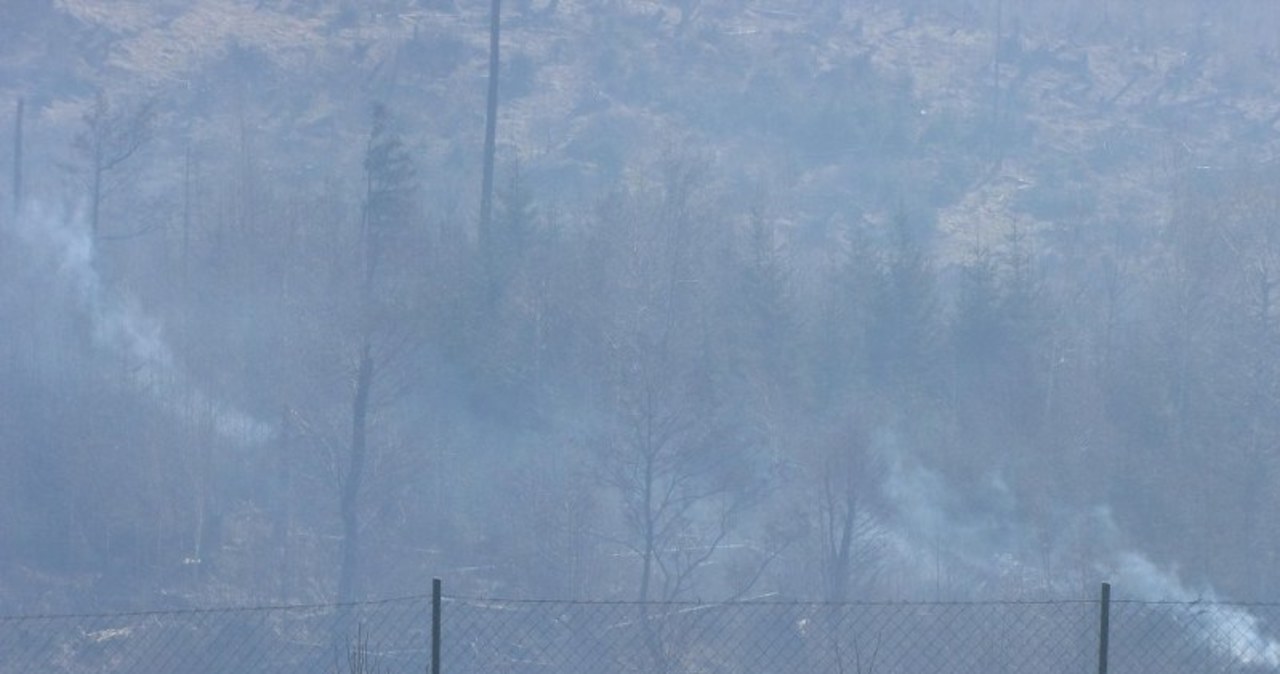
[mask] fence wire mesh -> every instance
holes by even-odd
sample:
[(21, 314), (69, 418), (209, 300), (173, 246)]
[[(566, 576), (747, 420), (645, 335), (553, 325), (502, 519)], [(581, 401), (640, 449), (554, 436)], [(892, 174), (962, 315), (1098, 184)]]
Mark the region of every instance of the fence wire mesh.
[(1201, 601), (1183, 602), (1144, 602), (1118, 601), (1111, 605), (1111, 672), (1280, 672), (1280, 644), (1275, 640), (1280, 634), (1280, 604), (1239, 604)]
[(502, 673), (507, 674), (547, 674), (551, 672), (638, 672), (718, 674), (745, 672), (829, 672), (833, 674), (880, 672), (1088, 672), (1096, 662), (1096, 602), (973, 604), (812, 604), (784, 603), (688, 604), (579, 604), (564, 602), (457, 602), (447, 609), (444, 647), (450, 674)]
[(204, 673), (275, 674), (350, 672), (348, 657), (365, 645), (370, 665), (376, 659), (379, 672), (425, 672), (430, 661), (431, 598), (427, 596), (357, 604), (151, 612), (116, 614), (18, 617), (0, 618), (0, 673), (101, 674), (111, 673), (152, 674)]
[[(442, 605), (441, 674), (594, 674), (598, 673), (717, 674), (756, 672), (809, 674), (1050, 672), (1085, 673), (1099, 670), (1100, 603), (1096, 601), (921, 603), (800, 603), (763, 601), (719, 604), (537, 601), (445, 597)], [(433, 615), (430, 595), (358, 604), (81, 615), (0, 617), (0, 673), (216, 673), (429, 672), (431, 663)], [(1280, 671), (1280, 605), (1118, 601), (1111, 603), (1109, 671), (1113, 673), (1244, 672)]]

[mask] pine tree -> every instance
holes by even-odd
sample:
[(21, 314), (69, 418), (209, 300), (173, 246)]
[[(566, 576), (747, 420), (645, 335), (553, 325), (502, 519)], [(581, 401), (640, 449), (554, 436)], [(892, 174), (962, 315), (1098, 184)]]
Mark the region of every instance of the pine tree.
[(416, 173), (412, 160), (399, 134), (391, 128), (390, 115), (384, 104), (374, 106), (372, 127), (363, 164), (366, 178), (363, 230), (365, 283), (371, 287), (377, 275), (377, 268), (387, 249), (397, 235), (406, 229), (413, 217), (413, 209)]
[(359, 514), (359, 496), (365, 475), (372, 394), (381, 372), (386, 370), (385, 356), (375, 343), (384, 318), (391, 318), (385, 310), (394, 299), (395, 287), (380, 288), (380, 268), (399, 237), (404, 235), (411, 223), (415, 172), (412, 162), (398, 134), (390, 128), (388, 111), (381, 105), (376, 105), (364, 163), (366, 192), (361, 233), (363, 264), (359, 302), (360, 316), (355, 387), (353, 392), (349, 460), (343, 477), (340, 509), (343, 527), (342, 555), (338, 583), (339, 601), (351, 602), (359, 596), (360, 521)]

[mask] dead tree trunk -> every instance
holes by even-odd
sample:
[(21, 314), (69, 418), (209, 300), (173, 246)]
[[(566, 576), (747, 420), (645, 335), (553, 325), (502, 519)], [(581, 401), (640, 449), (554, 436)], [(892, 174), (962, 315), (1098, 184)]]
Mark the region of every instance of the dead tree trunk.
[(367, 444), (367, 422), (370, 393), (374, 376), (374, 367), (370, 342), (366, 339), (362, 346), (356, 380), (356, 386), (352, 410), (352, 429), (350, 459), (344, 482), (340, 506), (343, 529), (342, 556), (338, 592), (339, 601), (343, 603), (354, 601), (358, 591), (359, 535), (358, 498), (363, 478)]
[(23, 134), (24, 112), (24, 99), (19, 98), (17, 105), (14, 140), (12, 188), (12, 210), (15, 221), (20, 211), (23, 195)]
[(491, 7), (489, 68), (484, 149), (481, 206), (478, 241), (486, 265), (490, 263), (492, 240), (492, 214), (497, 115), (500, 55), (500, 24), (501, 0), (492, 0)]

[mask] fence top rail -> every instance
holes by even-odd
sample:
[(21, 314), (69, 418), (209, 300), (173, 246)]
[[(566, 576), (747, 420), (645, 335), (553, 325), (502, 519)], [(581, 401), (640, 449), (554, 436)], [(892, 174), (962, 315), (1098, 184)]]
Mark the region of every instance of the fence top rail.
[(1027, 606), (1097, 604), (1099, 599), (1020, 599), (998, 600), (859, 600), (837, 601), (803, 600), (770, 597), (720, 601), (702, 600), (678, 600), (648, 601), (609, 599), (579, 599), (523, 598), (445, 595), (443, 600), (460, 603), (478, 605), (559, 605), (653, 607), (752, 607), (765, 606), (800, 607), (882, 607)]
[(430, 593), (360, 601), (345, 602), (279, 604), (247, 605), (212, 607), (196, 607), (169, 609), (152, 609), (121, 611), (76, 612), (8, 615), (0, 614), (0, 623), (7, 622), (71, 619), (101, 619), (110, 618), (243, 613), (264, 612), (312, 611), (374, 606), (421, 601), (430, 601), (432, 595)]
[[(864, 608), (995, 607), (1097, 605), (1101, 601), (1097, 598), (959, 600), (874, 600), (820, 601), (765, 597), (723, 601), (689, 600), (644, 601), (617, 599), (572, 599), (455, 595), (444, 594), (441, 599), (446, 603), (479, 607), (508, 606), (584, 606), (706, 608), (790, 607), (801, 608)], [(0, 623), (78, 619), (97, 619), (239, 613), (320, 611), (379, 606), (398, 603), (431, 602), (432, 594), (426, 593), (352, 602), (331, 602), (248, 605), (112, 611), (21, 614), (0, 614)], [(1214, 599), (1175, 599), (1155, 600), (1110, 598), (1110, 604), (1131, 606), (1203, 608), (1280, 609), (1280, 601), (1226, 601)]]

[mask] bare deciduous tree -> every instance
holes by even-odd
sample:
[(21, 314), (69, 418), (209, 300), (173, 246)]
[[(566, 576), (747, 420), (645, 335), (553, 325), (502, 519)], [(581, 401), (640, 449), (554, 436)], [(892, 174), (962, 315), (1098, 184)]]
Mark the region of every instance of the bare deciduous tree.
[[(151, 138), (156, 105), (155, 99), (147, 99), (132, 109), (122, 108), (112, 103), (106, 94), (98, 92), (91, 108), (82, 117), (84, 127), (75, 140), (74, 146), (84, 162), (89, 182), (89, 215), (91, 234), (97, 239), (101, 234), (101, 207), (106, 187), (104, 180), (115, 170), (135, 155)], [(113, 234), (113, 238), (129, 234)]]
[(415, 169), (399, 136), (390, 126), (389, 113), (383, 105), (376, 105), (373, 114), (373, 123), (365, 156), (365, 199), (361, 229), (361, 276), (359, 280), (357, 354), (351, 410), (351, 432), (347, 466), (343, 474), (340, 507), (343, 534), (338, 590), (339, 601), (352, 602), (359, 593), (360, 534), (359, 499), (366, 471), (370, 413), (375, 403), (373, 389), (390, 363), (400, 356), (411, 339), (398, 317), (397, 304), (406, 288), (397, 283), (396, 271), (406, 271), (400, 267), (384, 269), (383, 265), (396, 242), (413, 223)]

